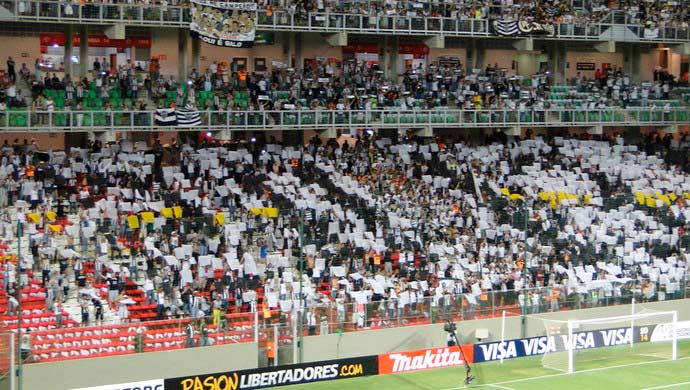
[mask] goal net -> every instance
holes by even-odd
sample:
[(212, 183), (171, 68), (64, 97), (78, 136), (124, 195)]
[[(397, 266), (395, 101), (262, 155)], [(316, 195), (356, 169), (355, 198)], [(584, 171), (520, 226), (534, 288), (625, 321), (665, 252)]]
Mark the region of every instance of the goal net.
[[(542, 319), (545, 327), (545, 337), (537, 341), (543, 345), (542, 365), (547, 368), (569, 373), (596, 368), (634, 364), (650, 361), (677, 359), (677, 346), (676, 333), (677, 311), (672, 311), (633, 314), (623, 316), (588, 319), (577, 319), (565, 321)], [(669, 328), (668, 337), (658, 340), (650, 340), (650, 333), (653, 327), (661, 324)]]

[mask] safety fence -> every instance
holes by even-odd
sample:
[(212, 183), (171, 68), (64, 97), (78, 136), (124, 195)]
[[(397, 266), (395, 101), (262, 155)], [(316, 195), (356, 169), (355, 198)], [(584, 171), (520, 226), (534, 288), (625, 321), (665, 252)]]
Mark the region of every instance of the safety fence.
[(0, 130), (7, 132), (25, 131), (32, 132), (58, 131), (65, 132), (107, 131), (111, 130), (124, 131), (199, 130), (217, 131), (230, 130), (291, 130), (347, 128), (458, 128), (519, 127), (524, 126), (545, 127), (648, 126), (685, 125), (690, 124), (690, 117), (686, 107), (656, 108), (629, 107), (597, 109), (574, 108), (510, 110), (506, 109), (459, 110), (455, 109), (411, 110), (392, 109), (340, 111), (330, 110), (264, 111), (200, 111), (201, 124), (192, 128), (156, 125), (155, 111), (39, 111), (13, 110), (0, 113)]

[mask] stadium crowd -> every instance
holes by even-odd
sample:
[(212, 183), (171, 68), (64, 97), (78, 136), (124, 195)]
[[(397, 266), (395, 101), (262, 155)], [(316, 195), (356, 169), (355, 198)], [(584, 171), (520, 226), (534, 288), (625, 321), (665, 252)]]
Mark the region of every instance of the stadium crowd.
[(144, 110), (148, 107), (192, 105), (200, 110), (229, 111), (308, 110), (360, 110), (391, 109), (405, 111), (419, 109), (452, 108), (469, 110), (490, 109), (531, 110), (542, 111), (561, 101), (563, 108), (577, 108), (596, 109), (631, 106), (669, 108), (673, 88), (686, 83), (663, 70), (654, 71), (654, 79), (638, 84), (631, 82), (630, 77), (619, 68), (597, 70), (591, 79), (579, 74), (568, 81), (569, 89), (554, 85), (552, 73), (547, 68), (527, 79), (506, 75), (506, 70), (490, 64), (483, 69), (467, 69), (461, 64), (453, 66), (432, 64), (426, 67), (409, 68), (395, 80), (384, 77), (378, 66), (370, 66), (360, 61), (313, 63), (304, 69), (274, 68), (269, 72), (248, 74), (239, 70), (235, 61), (228, 64), (215, 61), (202, 74), (193, 68), (186, 81), (181, 82), (173, 77), (162, 77), (154, 64), (147, 76), (142, 78), (135, 63), (129, 62), (113, 72), (105, 72), (107, 63), (104, 58), (102, 65), (97, 59), (93, 64), (92, 79), (72, 80), (67, 74), (61, 79), (54, 74), (38, 71), (26, 81), (31, 84), (30, 97), (10, 81), (4, 90), (7, 107), (30, 107), (35, 111), (51, 111), (64, 108), (77, 111), (90, 110)]
[[(128, 322), (133, 303), (128, 285), (137, 285), (144, 291), (145, 303), (155, 305), (155, 318), (199, 317), (215, 313), (277, 309), (285, 313), (306, 304), (310, 318), (323, 307), (336, 308), (338, 322), (369, 326), (375, 317), (387, 321), (417, 312), (422, 303), (469, 319), (494, 299), (535, 312), (569, 306), (610, 304), (633, 295), (642, 300), (668, 299), (684, 294), (687, 264), (690, 187), (687, 156), (688, 140), (654, 135), (626, 145), (620, 137), (603, 140), (528, 137), (520, 142), (497, 132), (482, 145), (411, 139), (376, 139), (366, 134), (343, 144), (314, 140), (301, 149), (254, 142), (221, 145), (207, 139), (191, 144), (153, 145), (152, 149), (126, 141), (64, 152), (42, 153), (35, 143), (3, 145), (0, 196), (3, 245), (13, 246), (16, 232), (8, 206), (17, 207), (19, 217), (25, 215), (30, 251), (19, 260), (19, 271), (11, 260), (3, 263), (5, 291), (14, 297), (18, 279), (24, 289), (35, 282), (45, 287), (46, 309), (63, 323), (63, 311), (81, 314), (82, 325), (104, 320)], [(366, 304), (370, 312), (345, 309), (355, 303)], [(16, 298), (10, 298), (7, 315), (17, 311)]]
[[(622, 1), (611, 4), (607, 2), (597, 0), (574, 3), (567, 1), (535, 1), (515, 0), (487, 1), (474, 0), (470, 1), (416, 1), (370, 0), (363, 2), (354, 2), (338, 0), (298, 0), (294, 1), (272, 0), (256, 1), (258, 7), (263, 10), (260, 17), (260, 22), (286, 24), (291, 16), (297, 24), (305, 24), (311, 14), (343, 14), (357, 16), (368, 16), (365, 22), (372, 26), (376, 25), (376, 17), (382, 27), (392, 26), (393, 23), (406, 23), (408, 17), (414, 25), (415, 19), (427, 17), (441, 17), (464, 21), (481, 20), (516, 20), (555, 25), (573, 25), (584, 26), (599, 22), (633, 24), (649, 29), (673, 27), (687, 30), (689, 20), (686, 1), (655, 3), (640, 1)], [(62, 9), (61, 14), (68, 16), (77, 14), (76, 9), (82, 4), (74, 1), (61, 1), (54, 4), (49, 2), (41, 5), (39, 13), (47, 16), (56, 13), (59, 5)], [(173, 7), (189, 5), (187, 0), (136, 0), (137, 4), (154, 4)], [(33, 14), (37, 12), (31, 2), (19, 2), (17, 11), (21, 14)], [(87, 17), (98, 15), (98, 10), (90, 5), (101, 1), (85, 1), (83, 14)], [(135, 9), (113, 9), (108, 12), (116, 13), (123, 12), (134, 15)], [(175, 7), (164, 11), (175, 19), (179, 17)], [(612, 16), (612, 10), (618, 14)], [(117, 3), (102, 1), (109, 4)], [(120, 1), (129, 4), (133, 2)]]

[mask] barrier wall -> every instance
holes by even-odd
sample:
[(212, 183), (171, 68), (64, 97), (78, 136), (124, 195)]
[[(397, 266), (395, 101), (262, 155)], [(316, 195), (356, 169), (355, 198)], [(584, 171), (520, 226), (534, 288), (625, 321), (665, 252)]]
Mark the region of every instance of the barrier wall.
[[(170, 381), (166, 378), (203, 377), (207, 374), (235, 372), (241, 374), (243, 370), (256, 368), (259, 351), (257, 343), (246, 343), (210, 347), (108, 357), (33, 364), (24, 366), (24, 389), (49, 389), (60, 390), (139, 381), (166, 379), (166, 389)], [(349, 371), (341, 371), (342, 359), (349, 358), (363, 359), (369, 356), (397, 352), (407, 352), (429, 348), (436, 350), (446, 345), (446, 335), (441, 324), (357, 332), (304, 337), (304, 361), (326, 363), (330, 360), (338, 360), (338, 378)], [(631, 314), (630, 304), (573, 311), (540, 314), (539, 318), (527, 317), (527, 337), (544, 335), (544, 324), (540, 318), (562, 320), (574, 318), (583, 319)], [(487, 320), (465, 321), (457, 323), (461, 344), (473, 344), (479, 342), (475, 337), (475, 329), (488, 329), (488, 337), (480, 341), (485, 342), (500, 340), (501, 318)], [(690, 320), (690, 299), (636, 305), (636, 313), (646, 310), (664, 311), (678, 310), (678, 320)], [(506, 340), (521, 338), (521, 317), (506, 317)], [(271, 369), (261, 369), (248, 372), (247, 381), (274, 380), (268, 375), (259, 375)], [(364, 369), (358, 375), (366, 375), (372, 370)], [(325, 379), (337, 379), (333, 377), (326, 378), (326, 371), (322, 371)], [(291, 363), (282, 360), (281, 364)], [(309, 367), (308, 363), (299, 366)]]
[(40, 389), (63, 390), (121, 383), (149, 380), (160, 378), (171, 378), (187, 375), (199, 375), (227, 370), (230, 366), (236, 370), (257, 368), (258, 345), (254, 343), (241, 343), (243, 344), (226, 345), (158, 352), (66, 361), (30, 364), (23, 367), (24, 389)]

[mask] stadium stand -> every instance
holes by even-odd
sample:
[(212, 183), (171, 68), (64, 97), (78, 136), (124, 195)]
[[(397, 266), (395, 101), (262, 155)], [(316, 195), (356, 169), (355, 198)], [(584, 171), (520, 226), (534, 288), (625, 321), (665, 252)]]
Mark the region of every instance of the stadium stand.
[[(687, 297), (690, 202), (688, 47), (688, 2), (516, 1), (279, 1), (243, 2), (248, 11), (232, 19), (254, 35), (268, 33), (265, 45), (229, 40), (223, 49), (208, 44), (228, 31), (199, 32), (211, 13), (187, 1), (64, 2), (0, 1), (1, 39), (11, 42), (0, 89), (0, 245), (0, 330), (23, 332), (31, 338), (27, 364), (257, 341), (265, 348), (269, 330), (276, 329), (282, 344), (301, 336), (497, 317), (504, 312), (512, 316)], [(18, 36), (30, 39), (31, 49), (24, 48)]]

